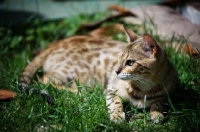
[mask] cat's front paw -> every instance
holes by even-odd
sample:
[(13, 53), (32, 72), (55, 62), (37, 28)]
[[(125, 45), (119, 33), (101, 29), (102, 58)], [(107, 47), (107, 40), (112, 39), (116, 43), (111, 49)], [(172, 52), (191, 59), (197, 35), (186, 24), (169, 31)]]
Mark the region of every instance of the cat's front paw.
[(119, 112), (121, 113), (111, 113), (110, 116), (110, 120), (116, 123), (120, 123), (124, 121), (125, 119), (125, 113), (123, 112)]
[(164, 115), (161, 113), (157, 111), (153, 111), (155, 112), (150, 112), (150, 119), (151, 119), (153, 123), (159, 123), (163, 121), (164, 119)]

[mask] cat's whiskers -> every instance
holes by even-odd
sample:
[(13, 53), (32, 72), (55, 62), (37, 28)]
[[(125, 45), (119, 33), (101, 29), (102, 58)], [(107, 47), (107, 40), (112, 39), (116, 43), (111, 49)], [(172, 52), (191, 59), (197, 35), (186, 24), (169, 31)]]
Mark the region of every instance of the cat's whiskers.
[(151, 78), (146, 78), (144, 77), (140, 79), (144, 80), (144, 83), (149, 86), (150, 85), (155, 85), (157, 84), (153, 81), (149, 79)]
[(157, 84), (155, 83), (151, 80), (148, 78), (142, 77), (144, 76), (136, 75), (132, 75), (132, 79), (135, 80), (139, 81), (140, 83), (145, 85), (148, 87), (146, 88), (151, 88)]
[(153, 73), (149, 68), (148, 71), (148, 72), (154, 75), (155, 75), (154, 71)]

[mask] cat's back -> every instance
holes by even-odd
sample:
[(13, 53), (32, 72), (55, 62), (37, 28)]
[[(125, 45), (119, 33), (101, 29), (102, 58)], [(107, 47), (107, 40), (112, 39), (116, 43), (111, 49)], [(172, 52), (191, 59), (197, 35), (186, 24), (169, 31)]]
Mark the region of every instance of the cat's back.
[(49, 73), (58, 74), (60, 79), (64, 82), (65, 82), (70, 79), (68, 78), (73, 78), (83, 80), (83, 82), (86, 82), (87, 78), (91, 78), (97, 80), (104, 78), (103, 80), (105, 80), (106, 74), (111, 71), (114, 66), (117, 62), (117, 60), (118, 52), (123, 48), (125, 44), (122, 42), (116, 41), (112, 41), (98, 38), (86, 36), (75, 36), (73, 37), (67, 38), (52, 44), (51, 45), (47, 50), (51, 51), (50, 52), (49, 54), (43, 62), (43, 68), (44, 72)]
[[(120, 48), (121, 49), (124, 45), (124, 43), (116, 41), (111, 41), (99, 38), (92, 37), (88, 36), (73, 36), (50, 44), (49, 48), (45, 49), (49, 52), (43, 64), (44, 69), (52, 69), (52, 66), (61, 65), (63, 65), (60, 63), (68, 63), (69, 65), (76, 62), (77, 65), (81, 65), (77, 63), (80, 62), (85, 62), (91, 65), (95, 61), (92, 59), (96, 59), (96, 61), (100, 61), (100, 57), (103, 55), (107, 56), (108, 57), (112, 55), (113, 56), (118, 54)], [(97, 59), (98, 57), (99, 59), (99, 60)], [(44, 53), (46, 52), (45, 50)]]

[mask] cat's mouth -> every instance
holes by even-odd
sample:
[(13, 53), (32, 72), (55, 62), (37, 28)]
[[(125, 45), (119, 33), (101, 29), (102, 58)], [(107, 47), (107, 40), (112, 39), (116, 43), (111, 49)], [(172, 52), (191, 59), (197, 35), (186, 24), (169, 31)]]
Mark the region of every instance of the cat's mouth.
[(118, 77), (119, 78), (123, 80), (132, 80), (132, 75), (128, 73), (121, 73), (117, 75)]

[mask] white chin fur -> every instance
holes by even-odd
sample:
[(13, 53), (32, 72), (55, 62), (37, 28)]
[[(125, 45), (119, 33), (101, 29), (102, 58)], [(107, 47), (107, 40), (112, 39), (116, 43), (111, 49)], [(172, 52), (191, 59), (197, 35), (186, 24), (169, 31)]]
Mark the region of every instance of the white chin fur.
[(121, 73), (117, 75), (120, 79), (125, 80), (131, 80), (132, 78), (131, 79), (131, 74)]

